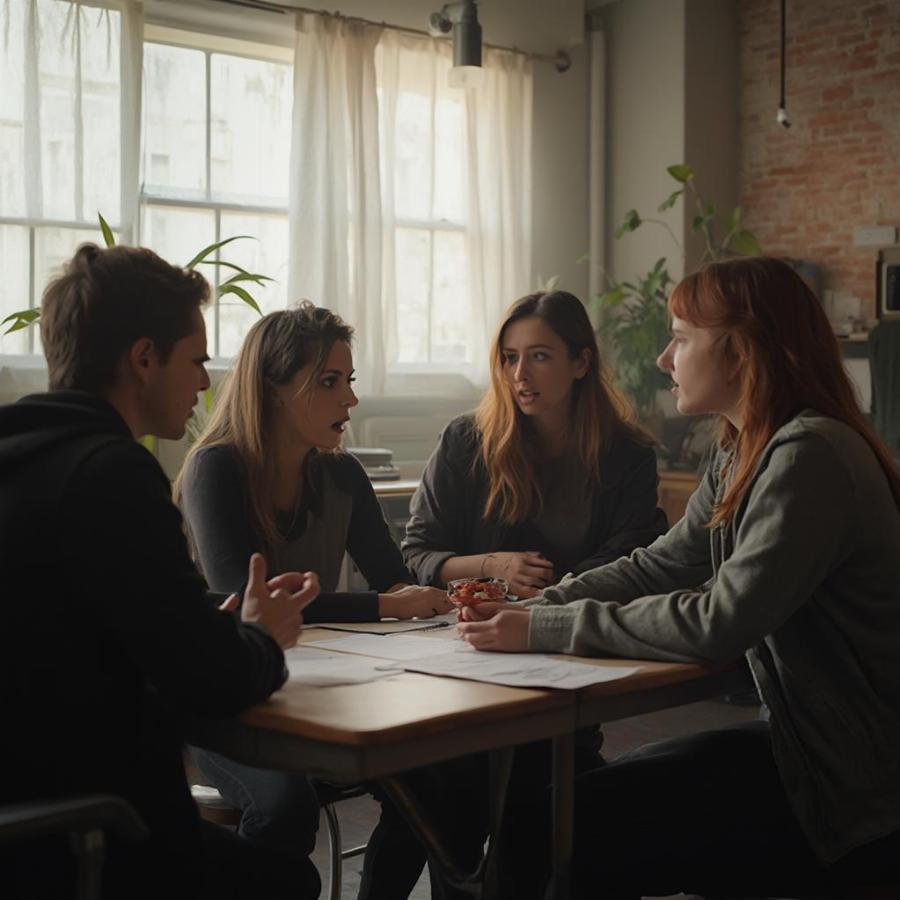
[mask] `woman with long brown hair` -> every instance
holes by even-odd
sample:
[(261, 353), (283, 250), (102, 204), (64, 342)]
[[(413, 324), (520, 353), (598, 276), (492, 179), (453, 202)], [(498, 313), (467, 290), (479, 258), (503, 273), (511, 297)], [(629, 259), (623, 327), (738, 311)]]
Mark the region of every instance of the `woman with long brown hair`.
[(649, 543), (666, 528), (665, 516), (657, 507), (657, 470), (652, 441), (633, 421), (629, 408), (604, 373), (593, 328), (582, 303), (572, 293), (554, 291), (530, 294), (513, 304), (499, 329), (491, 353), (491, 385), (474, 415), (457, 418), (446, 427), (413, 499), (403, 549), (405, 561), (421, 583), (442, 586), (455, 578), (487, 576), (506, 578), (514, 595), (528, 598), (569, 572), (579, 573), (615, 559)]
[(717, 413), (723, 418), (718, 450), (682, 521), (648, 548), (544, 592), (523, 604), (483, 606), (461, 629), (472, 644), (482, 650), (527, 650), (726, 663), (746, 655), (769, 720), (652, 745), (581, 778), (576, 789), (576, 870), (582, 896), (619, 898), (668, 893), (807, 895), (862, 884), (898, 883), (900, 846), (900, 482), (897, 465), (860, 410), (833, 334), (818, 300), (788, 265), (776, 259), (756, 258), (714, 263), (683, 280), (671, 295), (672, 339), (658, 361), (671, 375), (678, 408), (684, 414)]
[[(382, 617), (429, 617), (451, 610), (444, 591), (415, 585), (391, 536), (370, 481), (356, 458), (339, 450), (343, 431), (357, 400), (353, 389), (352, 328), (330, 311), (305, 301), (296, 308), (270, 313), (253, 325), (221, 390), (208, 425), (190, 451), (175, 486), (176, 501), (182, 506), (198, 565), (213, 591), (239, 591), (245, 575), (240, 562), (257, 550), (266, 554), (272, 574), (297, 568), (318, 572), (323, 591), (304, 613), (305, 621), (377, 621)], [(253, 768), (200, 749), (194, 755), (203, 773), (241, 813), (240, 833), (276, 851), (303, 856), (313, 849), (319, 809), (312, 786), (304, 776)], [(390, 803), (383, 800), (381, 818), (368, 843), (359, 897), (365, 900), (395, 900), (409, 895), (425, 863), (425, 851)], [(353, 592), (335, 592), (345, 551), (350, 555), (373, 590)]]

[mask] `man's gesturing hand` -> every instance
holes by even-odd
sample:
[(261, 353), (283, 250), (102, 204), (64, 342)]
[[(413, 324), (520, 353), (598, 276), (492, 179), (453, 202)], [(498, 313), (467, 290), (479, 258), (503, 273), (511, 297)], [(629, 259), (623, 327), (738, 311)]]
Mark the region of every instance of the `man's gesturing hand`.
[(250, 557), (248, 581), (241, 610), (242, 621), (264, 625), (283, 649), (289, 649), (295, 645), (302, 629), (302, 609), (319, 595), (319, 585), (317, 575), (311, 572), (300, 573), (292, 572), (277, 576), (266, 582), (266, 561), (261, 554), (255, 553)]

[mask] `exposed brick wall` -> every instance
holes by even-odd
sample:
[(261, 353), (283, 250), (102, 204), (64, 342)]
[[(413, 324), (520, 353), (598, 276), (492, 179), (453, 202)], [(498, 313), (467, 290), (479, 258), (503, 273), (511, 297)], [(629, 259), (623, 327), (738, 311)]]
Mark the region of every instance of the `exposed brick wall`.
[(881, 224), (900, 225), (900, 0), (787, 0), (787, 109), (793, 126), (787, 130), (775, 122), (779, 96), (780, 0), (740, 0), (741, 101), (740, 106), (740, 195), (748, 226), (757, 234), (765, 253), (805, 258), (825, 267), (826, 288), (847, 291), (861, 298), (864, 316), (874, 316), (874, 271), (877, 248), (855, 248), (852, 242), (854, 227)]

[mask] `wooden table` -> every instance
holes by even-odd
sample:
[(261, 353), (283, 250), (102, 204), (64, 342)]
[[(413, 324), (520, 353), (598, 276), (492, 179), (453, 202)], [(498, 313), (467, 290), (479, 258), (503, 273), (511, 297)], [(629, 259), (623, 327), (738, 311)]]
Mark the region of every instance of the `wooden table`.
[[(409, 769), (476, 752), (496, 752), (530, 741), (549, 739), (553, 742), (554, 896), (561, 899), (569, 896), (569, 874), (572, 856), (573, 760), (574, 729), (716, 696), (746, 684), (743, 672), (710, 673), (698, 665), (610, 659), (580, 660), (594, 665), (637, 666), (636, 674), (576, 691), (524, 689), (406, 672), (364, 684), (314, 688), (289, 683), (273, 697), (234, 720), (199, 723), (192, 740), (251, 765), (292, 771), (344, 782), (381, 779), (395, 800), (393, 775)], [(304, 632), (304, 642), (338, 635), (312, 627)], [(422, 834), (421, 823), (410, 822)]]

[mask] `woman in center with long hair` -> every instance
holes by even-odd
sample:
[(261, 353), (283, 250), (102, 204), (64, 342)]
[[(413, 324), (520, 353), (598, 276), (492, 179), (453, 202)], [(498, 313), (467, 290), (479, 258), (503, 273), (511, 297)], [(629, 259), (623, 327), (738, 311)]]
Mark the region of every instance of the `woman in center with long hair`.
[[(304, 301), (298, 308), (273, 312), (253, 325), (221, 390), (208, 425), (191, 449), (174, 487), (176, 501), (182, 507), (199, 566), (213, 591), (239, 592), (246, 576), (244, 562), (252, 552), (264, 552), (273, 575), (288, 570), (317, 571), (323, 591), (304, 613), (304, 621), (377, 621), (382, 617), (429, 617), (451, 610), (445, 591), (415, 585), (390, 534), (368, 476), (354, 457), (340, 451), (341, 436), (357, 399), (353, 391), (352, 328), (331, 312)], [(196, 750), (195, 758), (202, 772), (242, 814), (240, 832), (246, 837), (293, 854), (306, 855), (313, 849), (319, 809), (312, 786), (306, 777), (245, 766), (214, 753)], [(360, 898), (393, 900), (408, 896), (425, 863), (424, 851), (390, 803), (382, 801), (382, 816), (367, 846)], [(373, 590), (335, 594), (344, 554), (348, 552)]]
[(593, 328), (582, 302), (566, 291), (532, 293), (513, 304), (500, 327), (491, 350), (491, 384), (475, 414), (455, 418), (444, 431), (411, 503), (411, 516), (402, 548), (406, 562), (420, 583), (441, 586), (456, 578), (490, 576), (506, 579), (513, 595), (528, 599), (569, 572), (577, 574), (613, 560), (653, 541), (666, 527), (665, 515), (657, 507), (657, 468), (652, 439), (635, 424), (628, 405), (605, 376)]
[[(506, 579), (514, 596), (532, 597), (570, 572), (580, 573), (644, 547), (667, 529), (665, 515), (657, 507), (657, 465), (652, 439), (634, 423), (628, 405), (606, 378), (591, 322), (581, 301), (569, 292), (555, 291), (530, 294), (513, 304), (499, 328), (491, 350), (491, 385), (474, 415), (458, 417), (445, 428), (413, 499), (403, 549), (406, 562), (421, 583), (443, 586), (457, 578), (492, 576)], [(449, 822), (457, 856), (470, 870), (478, 863), (487, 829), (486, 794), (489, 768), (483, 755), (442, 763), (445, 791), (438, 807)], [(550, 770), (550, 743), (543, 741), (516, 748), (504, 821), (528, 822), (540, 809)], [(580, 729), (576, 734), (576, 770), (583, 773), (600, 765), (600, 729)], [(500, 840), (500, 852), (515, 857), (519, 848)], [(504, 896), (516, 896), (511, 880), (504, 887)]]

